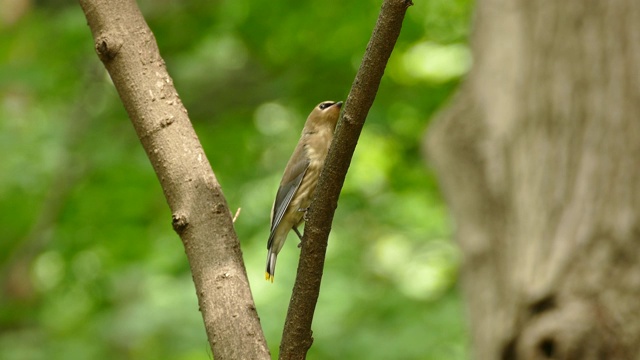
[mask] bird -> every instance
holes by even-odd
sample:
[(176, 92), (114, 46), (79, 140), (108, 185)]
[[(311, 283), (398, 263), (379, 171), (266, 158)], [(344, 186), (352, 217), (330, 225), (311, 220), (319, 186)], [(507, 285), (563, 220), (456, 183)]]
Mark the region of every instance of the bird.
[(309, 206), (314, 192), (332, 140), (343, 102), (325, 101), (319, 104), (311, 111), (304, 125), (300, 139), (285, 168), (272, 208), (270, 233), (267, 244), (268, 252), (266, 266), (265, 279), (273, 283), (274, 279), (277, 256), (284, 244), (289, 233), (292, 228), (302, 241), (302, 236), (297, 227), (305, 220), (304, 216)]

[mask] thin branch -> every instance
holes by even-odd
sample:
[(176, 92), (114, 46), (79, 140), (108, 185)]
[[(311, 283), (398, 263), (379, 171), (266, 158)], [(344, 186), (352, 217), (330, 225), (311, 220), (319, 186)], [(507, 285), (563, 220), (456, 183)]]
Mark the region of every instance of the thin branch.
[(79, 0), (94, 37), (96, 51), (109, 73), (157, 175), (172, 212), (174, 229), (182, 239), (189, 262), (209, 342), (215, 359), (270, 359), (269, 354), (250, 290), (237, 236), (233, 228), (232, 218), (221, 189), (167, 71), (154, 38), (134, 0)]
[(385, 68), (400, 32), (406, 11), (413, 3), (409, 0), (385, 0), (383, 4), (375, 27), (360, 67), (346, 101), (344, 110), (337, 126), (335, 136), (329, 152), (325, 166), (321, 174), (308, 215), (308, 219), (305, 228), (296, 280), (284, 328), (279, 359), (304, 359), (313, 341), (311, 325), (318, 297), (323, 269), (328, 237), (340, 193), (360, 134), (369, 110), (373, 103)]
[(241, 212), (241, 208), (238, 208), (235, 214), (232, 219), (232, 222), (235, 223)]

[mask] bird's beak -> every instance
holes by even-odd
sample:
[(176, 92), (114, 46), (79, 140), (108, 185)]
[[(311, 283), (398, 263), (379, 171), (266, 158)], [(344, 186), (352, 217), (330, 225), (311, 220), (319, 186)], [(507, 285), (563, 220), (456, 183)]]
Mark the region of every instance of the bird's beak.
[(340, 107), (344, 104), (342, 103), (344, 102), (340, 101), (336, 103), (332, 106), (337, 106), (338, 108), (342, 108)]

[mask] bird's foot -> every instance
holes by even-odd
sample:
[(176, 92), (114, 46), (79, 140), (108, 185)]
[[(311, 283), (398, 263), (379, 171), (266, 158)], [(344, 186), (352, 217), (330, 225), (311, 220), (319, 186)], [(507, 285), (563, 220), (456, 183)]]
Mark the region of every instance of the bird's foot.
[(295, 226), (292, 228), (297, 235), (299, 237), (300, 241), (298, 245), (298, 248), (301, 248), (302, 246), (303, 237), (302, 235), (297, 228), (297, 226)]
[(309, 207), (305, 208), (301, 208), (297, 210), (300, 212), (304, 212), (303, 219), (306, 223), (308, 220), (308, 213)]

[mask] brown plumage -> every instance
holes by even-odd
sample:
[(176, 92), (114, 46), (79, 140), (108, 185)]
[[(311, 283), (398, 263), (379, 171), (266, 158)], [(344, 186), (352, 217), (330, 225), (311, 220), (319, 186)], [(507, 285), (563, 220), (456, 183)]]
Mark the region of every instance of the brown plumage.
[(288, 234), (292, 228), (300, 236), (297, 228), (304, 220), (304, 215), (309, 205), (328, 151), (338, 119), (342, 102), (325, 101), (316, 106), (307, 119), (303, 129), (301, 137), (286, 167), (273, 205), (271, 217), (271, 229), (267, 246), (268, 252), (265, 278), (273, 282), (277, 257), (284, 244)]

